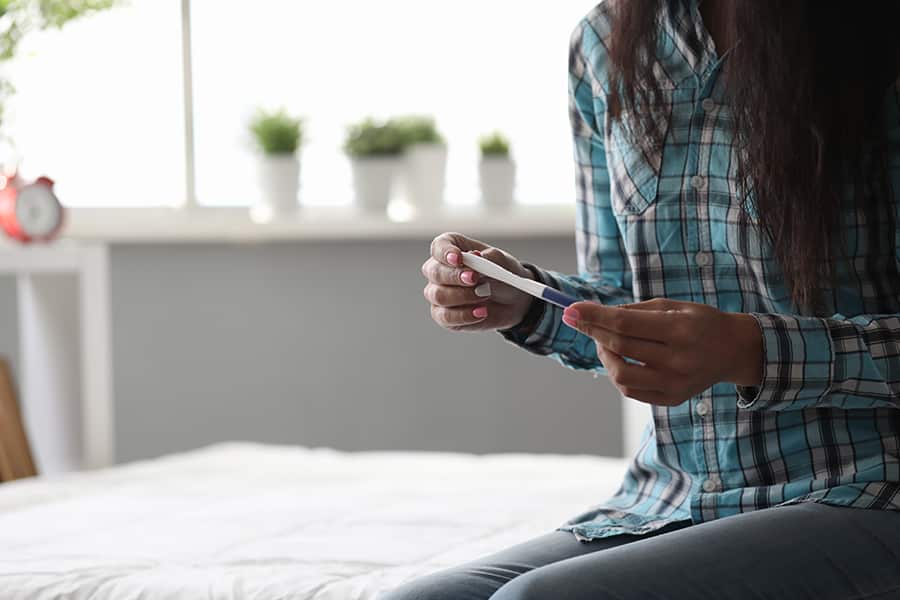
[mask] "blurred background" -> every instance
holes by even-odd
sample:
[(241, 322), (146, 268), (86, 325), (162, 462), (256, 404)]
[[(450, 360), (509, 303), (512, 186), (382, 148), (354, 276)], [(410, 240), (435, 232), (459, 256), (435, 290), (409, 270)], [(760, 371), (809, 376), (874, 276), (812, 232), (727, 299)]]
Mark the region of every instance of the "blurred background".
[(570, 32), (595, 3), (591, 0), (538, 3), (410, 0), (312, 2), (281, 0), (8, 0), (2, 6), (2, 161), (7, 189), (21, 191), (45, 174), (64, 210), (61, 230), (40, 231), (56, 217), (48, 203), (13, 212), (20, 230), (37, 229), (29, 240), (8, 239), (0, 252), (0, 351), (12, 366), (31, 437), (48, 437), (46, 419), (54, 419), (53, 435), (72, 438), (54, 451), (77, 455), (91, 442), (105, 447), (91, 463), (132, 461), (231, 439), (341, 448), (498, 452), (521, 451), (623, 455), (622, 407), (609, 383), (516, 350), (497, 335), (446, 334), (431, 322), (422, 294), (421, 266), (432, 238), (445, 230), (461, 231), (549, 269), (574, 272), (574, 177), (567, 105), (567, 55)]

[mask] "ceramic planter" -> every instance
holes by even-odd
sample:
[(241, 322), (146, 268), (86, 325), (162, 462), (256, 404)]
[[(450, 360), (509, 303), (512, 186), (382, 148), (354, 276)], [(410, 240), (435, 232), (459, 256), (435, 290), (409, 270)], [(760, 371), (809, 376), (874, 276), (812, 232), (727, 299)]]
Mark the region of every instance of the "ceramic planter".
[(384, 213), (390, 201), (394, 182), (403, 164), (401, 156), (373, 156), (371, 157), (352, 157), (351, 162), (355, 202), (363, 211), (373, 213)]
[(446, 177), (447, 147), (442, 144), (414, 144), (407, 149), (406, 156), (405, 182), (408, 201), (416, 210), (427, 213), (439, 209), (444, 200), (444, 192)]
[(273, 216), (290, 214), (296, 211), (298, 207), (298, 199), (300, 168), (299, 158), (295, 155), (265, 155), (259, 158), (258, 173), (261, 196), (253, 210)]
[(516, 166), (513, 160), (505, 156), (483, 156), (479, 164), (479, 176), (483, 205), (493, 209), (506, 208), (512, 205), (514, 201)]

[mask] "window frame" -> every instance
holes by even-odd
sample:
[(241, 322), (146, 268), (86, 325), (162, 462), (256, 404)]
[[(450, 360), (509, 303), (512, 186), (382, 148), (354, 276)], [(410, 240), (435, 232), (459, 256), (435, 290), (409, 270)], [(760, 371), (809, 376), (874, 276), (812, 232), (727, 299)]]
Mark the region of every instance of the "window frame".
[(445, 206), (438, 214), (425, 214), (404, 218), (389, 214), (375, 215), (367, 214), (352, 206), (316, 207), (300, 206), (296, 215), (276, 217), (265, 223), (253, 221), (247, 206), (206, 206), (198, 201), (196, 175), (194, 55), (192, 21), (192, 0), (180, 0), (182, 79), (183, 155), (185, 179), (180, 198), (164, 199), (172, 202), (151, 206), (116, 207), (112, 206), (82, 206), (66, 207), (66, 221), (62, 237), (75, 241), (97, 240), (112, 243), (157, 243), (178, 242), (309, 240), (346, 239), (386, 239), (427, 238), (439, 231), (466, 227), (471, 234), (486, 237), (512, 238), (526, 236), (549, 237), (574, 236), (575, 209), (572, 203), (517, 204), (501, 214), (480, 205)]

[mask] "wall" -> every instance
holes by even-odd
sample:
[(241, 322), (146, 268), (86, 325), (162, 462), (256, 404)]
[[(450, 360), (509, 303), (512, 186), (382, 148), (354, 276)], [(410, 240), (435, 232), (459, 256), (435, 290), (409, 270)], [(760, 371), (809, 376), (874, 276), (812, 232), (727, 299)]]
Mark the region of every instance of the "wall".
[[(606, 380), (566, 370), (551, 361), (519, 351), (494, 334), (450, 334), (431, 324), (421, 290), (424, 282), (418, 270), (427, 252), (426, 240), (322, 243), (115, 245), (111, 253), (117, 459), (124, 462), (227, 440), (244, 440), (335, 447), (348, 450), (395, 449), (489, 452), (512, 451), (621, 454), (621, 402)], [(572, 240), (564, 238), (538, 241), (512, 240), (502, 245), (525, 259), (556, 269), (570, 270), (575, 266)], [(12, 286), (0, 281), (0, 314), (11, 314)], [(12, 336), (3, 335), (0, 350), (15, 346)]]
[(16, 285), (14, 276), (0, 276), (0, 356), (9, 361), (12, 370), (15, 375), (17, 370), (19, 338), (18, 334)]

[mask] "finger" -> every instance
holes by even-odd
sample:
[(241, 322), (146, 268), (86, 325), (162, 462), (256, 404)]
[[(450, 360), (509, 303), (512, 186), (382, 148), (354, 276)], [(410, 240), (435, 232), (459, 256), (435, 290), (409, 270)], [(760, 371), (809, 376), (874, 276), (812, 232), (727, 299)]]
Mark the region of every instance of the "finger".
[[(666, 406), (675, 406), (682, 403), (684, 400), (675, 395), (654, 389), (642, 389), (647, 386), (621, 384), (613, 381), (619, 391), (627, 398), (651, 405)], [(622, 365), (631, 366), (620, 357), (598, 345), (598, 356), (609, 373), (611, 367), (613, 371), (622, 367)]]
[(426, 285), (423, 292), (426, 299), (432, 305), (444, 307), (458, 307), (483, 303), (491, 296), (490, 282), (485, 282), (475, 288), (454, 286), (439, 285), (430, 283)]
[(471, 287), (477, 285), (481, 278), (478, 273), (470, 269), (446, 266), (433, 258), (429, 258), (422, 266), (422, 273), (430, 283), (441, 285), (451, 285)]
[(615, 307), (605, 306), (594, 302), (578, 302), (567, 308), (564, 314), (564, 322), (568, 325), (583, 332), (592, 327), (597, 327), (617, 332), (630, 337), (640, 338), (662, 342), (669, 342), (672, 337), (671, 330), (680, 314), (676, 313), (657, 311), (631, 310)]
[(498, 248), (492, 247), (488, 247), (479, 252), (482, 257), (505, 268), (508, 268), (508, 254)]
[(451, 326), (447, 328), (452, 331), (465, 332), (474, 332), (493, 331), (510, 327), (508, 320), (507, 306), (494, 302), (487, 302), (481, 306), (487, 307), (488, 316), (476, 323), (462, 326)]
[(667, 377), (661, 372), (651, 367), (639, 365), (627, 362), (623, 357), (598, 344), (597, 346), (598, 356), (614, 384), (621, 389), (648, 391), (665, 392), (668, 382)]
[(668, 366), (672, 356), (672, 349), (661, 342), (626, 336), (611, 330), (605, 329), (589, 323), (582, 331), (593, 338), (599, 344), (620, 356), (627, 357), (658, 368), (664, 368)]
[(481, 251), (480, 255), (489, 260), (512, 272), (517, 275), (524, 276), (531, 278), (530, 274), (527, 271), (516, 258), (503, 250), (493, 247), (489, 247)]
[(458, 233), (449, 232), (439, 235), (432, 241), (430, 251), (432, 258), (441, 263), (447, 266), (453, 267), (462, 265), (461, 253), (466, 251), (487, 249), (487, 245)]
[(434, 321), (443, 327), (448, 328), (455, 328), (473, 325), (485, 320), (489, 315), (488, 307), (483, 305), (473, 307), (457, 308), (450, 308), (431, 305), (431, 314)]
[(674, 311), (682, 309), (682, 305), (686, 303), (665, 298), (655, 298), (647, 301), (618, 305), (621, 308), (634, 310), (657, 311)]

